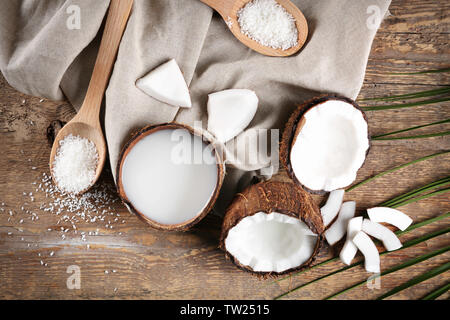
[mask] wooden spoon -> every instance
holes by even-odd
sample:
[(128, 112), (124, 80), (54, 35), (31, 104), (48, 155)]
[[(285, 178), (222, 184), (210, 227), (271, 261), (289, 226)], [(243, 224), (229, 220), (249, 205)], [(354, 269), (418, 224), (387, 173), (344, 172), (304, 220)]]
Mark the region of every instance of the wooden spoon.
[(98, 179), (105, 163), (107, 149), (99, 118), (99, 114), (106, 87), (107, 86), (118, 49), (126, 24), (132, 8), (133, 0), (111, 0), (102, 39), (93, 72), (85, 98), (81, 108), (75, 117), (63, 127), (56, 137), (52, 147), (50, 158), (50, 171), (56, 185), (56, 180), (54, 179), (52, 167), (60, 141), (70, 134), (88, 139), (95, 144), (98, 154), (98, 162), (95, 177), (90, 186), (80, 193), (87, 191)]
[(235, 37), (245, 45), (250, 48), (264, 55), (271, 56), (289, 56), (294, 54), (300, 50), (306, 41), (308, 34), (308, 24), (303, 14), (298, 7), (288, 0), (276, 0), (285, 10), (293, 16), (296, 22), (296, 26), (298, 31), (298, 41), (297, 45), (286, 50), (276, 49), (262, 45), (256, 41), (248, 37), (240, 31), (240, 27), (237, 18), (237, 12), (252, 0), (199, 0), (206, 4), (218, 12), (222, 17)]

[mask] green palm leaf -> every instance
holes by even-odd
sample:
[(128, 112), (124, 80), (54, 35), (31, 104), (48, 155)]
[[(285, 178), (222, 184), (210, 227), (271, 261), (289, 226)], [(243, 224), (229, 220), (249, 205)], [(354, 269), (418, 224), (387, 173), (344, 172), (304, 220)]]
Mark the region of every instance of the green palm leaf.
[(404, 129), (396, 131), (383, 134), (374, 136), (371, 138), (376, 140), (382, 137), (388, 136), (396, 134), (410, 131), (415, 130), (422, 128), (431, 126), (436, 125), (448, 123), (450, 122), (450, 119), (446, 119), (446, 120), (439, 121), (423, 125), (411, 127), (411, 128)]
[(428, 134), (419, 135), (403, 137), (379, 138), (373, 138), (373, 140), (381, 141), (396, 140), (404, 140), (417, 139), (421, 139), (435, 137), (445, 136), (450, 135), (450, 131), (446, 131), (444, 132), (440, 132)]
[(450, 282), (445, 285), (429, 293), (420, 300), (434, 300), (445, 293), (449, 290), (450, 290)]
[(422, 74), (439, 73), (443, 73), (450, 72), (450, 68), (443, 68), (439, 69), (427, 70), (417, 72), (403, 73), (387, 73), (390, 75), (415, 75)]
[(427, 280), (440, 274), (449, 270), (450, 268), (450, 262), (448, 262), (438, 267), (424, 273), (416, 277), (397, 287), (384, 294), (377, 298), (377, 300), (382, 300), (395, 294), (410, 287)]
[(377, 111), (381, 110), (398, 109), (411, 107), (420, 106), (438, 103), (443, 102), (450, 101), (450, 97), (443, 97), (441, 98), (437, 98), (408, 103), (400, 104), (387, 105), (377, 106), (368, 106), (360, 107), (365, 111)]
[(447, 86), (447, 87), (436, 89), (411, 93), (407, 94), (397, 95), (388, 96), (375, 98), (371, 98), (359, 99), (359, 101), (394, 101), (410, 99), (414, 99), (427, 97), (434, 96), (447, 93), (450, 92), (450, 87)]
[[(450, 228), (446, 228), (438, 231), (427, 234), (415, 239), (408, 241), (403, 244), (402, 248), (394, 251), (384, 251), (380, 253), (380, 256), (407, 248), (418, 244), (424, 242), (433, 238), (450, 232)], [(332, 272), (296, 287), (276, 297), (275, 300), (279, 299), (291, 293), (299, 290), (309, 285), (331, 276), (349, 269), (362, 264), (363, 262), (362, 260), (360, 261)], [(446, 213), (446, 214), (433, 218), (424, 221), (410, 226), (409, 228), (403, 231), (398, 231), (395, 233), (399, 236), (421, 227), (438, 221), (446, 218), (450, 216), (450, 212)], [(319, 264), (312, 266), (317, 267), (325, 264), (330, 263), (339, 259), (339, 257), (335, 258), (329, 259)], [(294, 275), (298, 275), (306, 271), (306, 270), (297, 273)], [(275, 281), (277, 282), (289, 278), (288, 277)]]
[(437, 153), (426, 156), (409, 162), (404, 164), (385, 171), (358, 183), (346, 189), (346, 193), (357, 188), (373, 180), (383, 176), (401, 169), (413, 164), (433, 158), (437, 156), (446, 154), (450, 153), (450, 151), (446, 151), (438, 153)]
[[(424, 261), (429, 259), (433, 257), (447, 252), (450, 250), (450, 246), (445, 247), (426, 254), (420, 256), (409, 260), (399, 265), (393, 267), (380, 273), (379, 277), (395, 272), (408, 267)], [(325, 298), (325, 300), (329, 300), (334, 298), (342, 294), (362, 285), (362, 284), (366, 283), (366, 280), (359, 282), (352, 286), (346, 289), (339, 291), (339, 292)]]

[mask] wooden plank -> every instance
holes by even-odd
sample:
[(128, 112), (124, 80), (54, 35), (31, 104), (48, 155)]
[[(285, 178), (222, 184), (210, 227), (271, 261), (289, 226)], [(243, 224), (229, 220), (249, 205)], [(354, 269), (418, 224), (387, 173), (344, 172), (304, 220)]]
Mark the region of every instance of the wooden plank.
[[(53, 119), (68, 121), (75, 113), (66, 102), (44, 101), (18, 93), (0, 77), (0, 139), (3, 149), (0, 159), (0, 278), (0, 299), (17, 298), (37, 299), (59, 298), (94, 299), (98, 298), (173, 299), (180, 298), (203, 299), (272, 299), (286, 290), (321, 276), (342, 266), (339, 261), (307, 272), (301, 276), (275, 283), (271, 280), (259, 280), (235, 268), (217, 248), (221, 218), (211, 214), (193, 230), (186, 233), (166, 233), (152, 230), (132, 215), (118, 202), (112, 203), (104, 220), (89, 222), (77, 216), (76, 229), (60, 214), (42, 211), (38, 207), (52, 203), (43, 191), (36, 191), (44, 172), (48, 172), (48, 160), (50, 148), (46, 135), (46, 128)], [(394, 0), (390, 9), (392, 15), (385, 20), (375, 40), (370, 57), (365, 82), (360, 97), (370, 97), (415, 92), (449, 84), (449, 74), (432, 74), (408, 76), (391, 76), (389, 72), (405, 72), (448, 67), (450, 52), (448, 42), (450, 5), (437, 0), (419, 1)], [(346, 195), (346, 200), (357, 200), (358, 212), (411, 189), (448, 175), (450, 171), (450, 158), (447, 154), (383, 177)], [(449, 138), (433, 138), (414, 141), (375, 141), (368, 158), (358, 176), (358, 181), (384, 170), (432, 153), (450, 149)], [(398, 110), (368, 112), (371, 134), (378, 134), (448, 118), (450, 114), (449, 102), (434, 105)], [(361, 266), (294, 292), (288, 299), (314, 299), (323, 298), (368, 277)], [(395, 286), (448, 260), (447, 254), (383, 278), (380, 290), (370, 290), (364, 285), (339, 297), (347, 299), (371, 299)], [(449, 208), (448, 193), (402, 207), (417, 222), (447, 212)], [(416, 256), (447, 245), (450, 239), (445, 235), (414, 247), (384, 256), (382, 260), (383, 269), (396, 265)], [(417, 299), (448, 281), (449, 277), (447, 273), (398, 294), (394, 298)], [(67, 266), (78, 265), (81, 269), (81, 290), (67, 289)], [(449, 221), (441, 221), (403, 236), (401, 240), (405, 241), (448, 226)], [(339, 247), (332, 248), (325, 246), (320, 253), (319, 262), (338, 254)], [(110, 173), (105, 171), (101, 180), (104, 185), (114, 188)], [(422, 129), (419, 133), (428, 133), (448, 127), (439, 126)], [(314, 196), (317, 202), (323, 201), (322, 197)], [(111, 192), (107, 192), (114, 199), (118, 198)]]

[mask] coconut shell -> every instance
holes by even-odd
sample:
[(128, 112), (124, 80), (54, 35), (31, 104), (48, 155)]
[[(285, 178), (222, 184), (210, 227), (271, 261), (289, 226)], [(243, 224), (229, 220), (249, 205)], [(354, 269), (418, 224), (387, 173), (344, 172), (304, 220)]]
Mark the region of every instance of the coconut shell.
[[(280, 147), (280, 161), (286, 169), (287, 173), (296, 184), (299, 185), (309, 192), (315, 194), (324, 194), (325, 190), (313, 190), (306, 187), (298, 180), (293, 171), (290, 160), (290, 155), (292, 147), (294, 144), (298, 135), (305, 123), (305, 119), (304, 116), (308, 110), (329, 100), (339, 100), (348, 103), (352, 105), (361, 112), (365, 121), (368, 122), (366, 114), (364, 112), (356, 102), (351, 99), (335, 94), (325, 94), (310, 100), (298, 106), (296, 110), (291, 115), (286, 125), (282, 135)], [(368, 135), (369, 147), (366, 152), (366, 158), (370, 149), (371, 143), (370, 133)]]
[(169, 225), (161, 224), (150, 219), (134, 207), (127, 197), (124, 190), (121, 177), (122, 177), (122, 168), (125, 158), (133, 147), (143, 138), (160, 130), (173, 129), (185, 129), (194, 135), (201, 136), (204, 142), (208, 144), (212, 144), (212, 141), (208, 140), (208, 138), (200, 132), (189, 126), (177, 123), (166, 123), (164, 124), (147, 126), (134, 133), (129, 141), (124, 146), (120, 154), (116, 170), (117, 183), (116, 183), (119, 196), (126, 207), (140, 219), (154, 228), (165, 231), (186, 231), (202, 220), (212, 209), (218, 197), (225, 175), (225, 167), (219, 151), (218, 153), (215, 147), (213, 148), (216, 157), (218, 170), (217, 171), (218, 178), (214, 193), (205, 207), (197, 216), (190, 220), (179, 224)]
[[(309, 267), (320, 250), (323, 239), (324, 226), (319, 208), (310, 195), (301, 188), (291, 182), (274, 181), (270, 180), (250, 186), (242, 192), (237, 194), (226, 212), (222, 227), (220, 242), (220, 248), (225, 251), (226, 257), (232, 261), (237, 267), (258, 276), (265, 277), (276, 276), (286, 274)], [(259, 212), (263, 212), (267, 214), (274, 212), (287, 215), (291, 217), (301, 219), (312, 231), (318, 235), (318, 240), (312, 256), (302, 265), (279, 273), (275, 272), (255, 272), (248, 266), (243, 265), (226, 250), (225, 243), (229, 230), (238, 224), (245, 217), (254, 215)]]

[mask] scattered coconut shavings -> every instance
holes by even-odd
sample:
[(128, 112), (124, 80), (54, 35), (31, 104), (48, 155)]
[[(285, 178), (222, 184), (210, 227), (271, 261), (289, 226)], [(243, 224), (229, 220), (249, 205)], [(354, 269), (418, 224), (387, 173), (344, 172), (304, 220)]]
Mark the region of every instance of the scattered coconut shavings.
[(233, 25), (233, 20), (232, 22), (231, 17), (228, 16), (226, 22), (227, 26), (231, 29)]
[(253, 0), (247, 4), (237, 12), (238, 21), (242, 33), (248, 37), (256, 41), (264, 46), (285, 50), (294, 47), (298, 44), (298, 32), (294, 17), (289, 13), (279, 4), (274, 0)]
[[(55, 224), (61, 226), (57, 228), (47, 228), (48, 233), (54, 230), (59, 233), (62, 240), (70, 239), (73, 235), (80, 236), (82, 241), (88, 241), (87, 236), (95, 236), (99, 234), (99, 228), (94, 231), (78, 231), (77, 223), (98, 225), (103, 223), (108, 224), (108, 229), (113, 229), (114, 225), (123, 225), (125, 220), (120, 220), (120, 214), (115, 212), (113, 208), (113, 204), (120, 201), (113, 185), (103, 183), (99, 183), (95, 185), (88, 191), (80, 195), (76, 195), (63, 192), (54, 185), (50, 175), (44, 172), (40, 177), (40, 180), (31, 183), (35, 192), (23, 192), (23, 196), (33, 201), (34, 197), (40, 198), (44, 195), (46, 200), (42, 201), (38, 209), (32, 209), (28, 207), (28, 203), (24, 202), (17, 213), (18, 216), (16, 222), (20, 224), (24, 224), (28, 221), (34, 222), (39, 220), (39, 216), (37, 212), (50, 213), (60, 217)], [(15, 217), (13, 210), (8, 210), (9, 220)], [(5, 211), (3, 202), (0, 211)], [(52, 251), (49, 256), (53, 256), (54, 252)], [(23, 232), (22, 228), (17, 231)], [(29, 248), (32, 245), (26, 244)]]
[(59, 147), (53, 163), (53, 175), (58, 187), (66, 192), (73, 193), (78, 193), (88, 188), (92, 183), (95, 177), (98, 160), (98, 154), (95, 144), (87, 139), (70, 134), (59, 142)]

